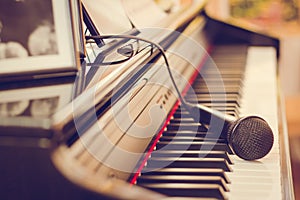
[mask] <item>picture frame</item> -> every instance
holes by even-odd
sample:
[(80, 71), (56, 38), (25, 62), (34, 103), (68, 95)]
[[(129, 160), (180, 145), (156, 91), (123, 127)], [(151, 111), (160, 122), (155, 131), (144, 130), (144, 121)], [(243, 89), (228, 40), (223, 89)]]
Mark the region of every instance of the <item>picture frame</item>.
[(78, 52), (76, 53), (79, 55), (80, 59), (84, 59), (86, 56), (85, 39), (84, 34), (83, 17), (83, 13), (81, 0), (70, 0), (71, 4), (71, 9), (73, 21), (74, 36), (77, 44), (77, 48), (76, 48)]
[(36, 0), (16, 1), (4, 0), (0, 2), (0, 81), (18, 77), (21, 78), (33, 78), (49, 76), (51, 77), (60, 74), (75, 74), (80, 66), (76, 52), (76, 44), (74, 38), (74, 32), (72, 26), (72, 17), (70, 1), (66, 0), (56, 1), (58, 0), (46, 0), (42, 1)]

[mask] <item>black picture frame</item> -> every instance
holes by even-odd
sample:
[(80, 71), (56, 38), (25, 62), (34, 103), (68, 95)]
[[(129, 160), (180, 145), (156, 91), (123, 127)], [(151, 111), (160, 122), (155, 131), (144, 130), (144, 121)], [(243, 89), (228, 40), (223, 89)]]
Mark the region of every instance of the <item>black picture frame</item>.
[(55, 1), (57, 0), (43, 0), (45, 1), (36, 0), (16, 1), (4, 0), (0, 2), (0, 61), (0, 81), (12, 78), (33, 78), (49, 76), (55, 76), (57, 73), (66, 75), (71, 74), (75, 74), (79, 67), (78, 56), (76, 53), (76, 46), (74, 42), (74, 32), (72, 28), (71, 2), (68, 0)]

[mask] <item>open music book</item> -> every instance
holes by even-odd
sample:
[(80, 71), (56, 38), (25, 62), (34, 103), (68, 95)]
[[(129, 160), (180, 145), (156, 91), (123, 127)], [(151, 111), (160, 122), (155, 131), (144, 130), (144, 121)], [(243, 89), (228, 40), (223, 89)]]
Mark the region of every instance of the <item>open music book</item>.
[(83, 6), (90, 20), (96, 30), (97, 34), (119, 34), (127, 32), (134, 28), (140, 29), (149, 28), (169, 28), (174, 29), (183, 24), (186, 18), (190, 18), (196, 14), (198, 14), (199, 8), (203, 7), (205, 1), (201, 0), (183, 1), (184, 3), (177, 5), (175, 10), (174, 8), (172, 12), (166, 12), (159, 4), (152, 0), (141, 0), (137, 1), (129, 0), (113, 0), (109, 1), (101, 0), (82, 0)]

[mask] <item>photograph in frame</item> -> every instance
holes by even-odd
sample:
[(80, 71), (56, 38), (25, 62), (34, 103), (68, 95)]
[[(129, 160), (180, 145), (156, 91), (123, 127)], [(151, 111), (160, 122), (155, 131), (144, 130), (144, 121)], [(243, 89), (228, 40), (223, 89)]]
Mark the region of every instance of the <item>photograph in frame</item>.
[(78, 66), (73, 34), (70, 4), (69, 0), (19, 0), (15, 1), (9, 0), (0, 0), (0, 76), (30, 74), (55, 73), (65, 71), (76, 71)]

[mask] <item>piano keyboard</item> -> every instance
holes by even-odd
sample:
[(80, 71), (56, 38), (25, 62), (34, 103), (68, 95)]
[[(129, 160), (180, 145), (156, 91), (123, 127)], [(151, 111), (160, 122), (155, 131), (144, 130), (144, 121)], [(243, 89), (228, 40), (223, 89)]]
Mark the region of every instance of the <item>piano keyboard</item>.
[[(41, 125), (37, 128), (31, 124), (29, 128), (21, 126), (19, 118), (3, 118), (17, 126), (1, 126), (0, 153), (1, 191), (1, 199), (70, 199), (74, 200), (89, 199), (236, 199), (293, 199), (293, 191), (286, 123), (282, 99), (277, 106), (277, 91), (276, 56), (273, 47), (279, 50), (279, 40), (261, 33), (253, 32), (228, 21), (221, 21), (211, 18), (204, 9), (206, 0), (194, 0), (193, 4), (185, 6), (177, 12), (168, 14), (159, 24), (168, 29), (156, 28), (152, 31), (135, 28), (123, 34), (131, 34), (156, 43), (164, 48), (179, 90), (184, 92), (187, 101), (204, 105), (236, 117), (253, 114), (262, 116), (272, 126), (275, 141), (271, 152), (263, 159), (251, 162), (242, 160), (234, 155), (226, 143), (226, 138), (212, 131), (212, 126), (196, 123), (185, 109), (178, 105), (178, 96), (168, 74), (166, 64), (155, 45), (150, 45), (139, 40), (120, 40), (112, 38), (99, 45), (90, 40), (80, 42), (86, 50), (86, 58), (80, 59), (82, 66), (75, 77), (60, 77), (52, 81), (51, 79), (27, 81), (23, 84), (15, 83), (1, 86), (3, 92), (18, 88), (26, 90), (43, 87), (43, 94), (52, 95), (52, 84), (66, 92), (58, 95), (58, 104), (70, 102), (55, 113), (51, 118), (47, 118), (47, 129), (43, 129)], [(87, 27), (86, 36), (93, 36), (102, 31), (95, 27), (95, 19), (83, 6), (83, 27)], [(211, 56), (218, 67), (212, 66), (206, 53), (214, 43), (218, 43)], [(202, 68), (200, 76), (194, 80), (194, 72), (199, 63)], [(193, 88), (186, 91), (187, 81), (193, 79)], [(249, 47), (249, 45), (269, 46), (271, 47)], [(23, 95), (13, 100), (22, 100)], [(180, 37), (172, 31), (179, 31)], [(222, 76), (221, 82), (218, 75)]]
[[(193, 86), (194, 91), (189, 90), (184, 98), (189, 102), (198, 103), (213, 107), (236, 117), (251, 114), (262, 115), (270, 124), (275, 135), (275, 143), (269, 155), (258, 161), (251, 162), (242, 160), (235, 156), (227, 146), (224, 138), (216, 138), (215, 134), (209, 133), (207, 127), (195, 122), (182, 107), (178, 107), (158, 141), (154, 150), (136, 180), (135, 184), (169, 196), (194, 197), (225, 199), (281, 199), (279, 154), (278, 145), (276, 114), (276, 57), (273, 49), (255, 47), (239, 46), (218, 46), (211, 56), (216, 64), (223, 79), (226, 95), (222, 94), (223, 88), (214, 84), (216, 77), (215, 72), (205, 65), (201, 71), (201, 75), (194, 81)], [(197, 99), (193, 96), (195, 91)], [(201, 149), (212, 149), (207, 151)], [(268, 87), (268, 91), (263, 90)]]

